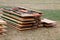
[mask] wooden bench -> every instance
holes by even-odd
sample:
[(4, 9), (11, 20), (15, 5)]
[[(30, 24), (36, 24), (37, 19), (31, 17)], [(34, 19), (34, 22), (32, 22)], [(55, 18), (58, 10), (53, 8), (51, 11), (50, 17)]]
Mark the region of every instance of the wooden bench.
[(45, 18), (41, 20), (41, 24), (42, 23), (44, 27), (52, 27), (56, 25), (56, 21), (50, 20)]

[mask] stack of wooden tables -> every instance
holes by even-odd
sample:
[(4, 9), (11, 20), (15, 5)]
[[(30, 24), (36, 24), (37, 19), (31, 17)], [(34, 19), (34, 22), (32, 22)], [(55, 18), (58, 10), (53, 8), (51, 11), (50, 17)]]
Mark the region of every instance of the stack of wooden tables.
[(43, 27), (51, 27), (56, 26), (56, 21), (55, 21), (48, 19), (45, 18), (41, 19), (41, 21), (42, 25), (43, 23)]
[(6, 25), (7, 23), (4, 21), (0, 19), (0, 34), (2, 34), (6, 33), (7, 30), (5, 29), (7, 28)]
[(4, 8), (2, 9), (3, 13), (3, 15), (1, 16), (3, 20), (5, 20), (8, 24), (10, 26), (16, 28), (16, 29), (21, 30), (34, 29), (40, 27), (41, 21), (41, 17), (42, 13), (37, 12), (25, 9), (23, 8), (18, 7), (14, 8), (6, 9)]

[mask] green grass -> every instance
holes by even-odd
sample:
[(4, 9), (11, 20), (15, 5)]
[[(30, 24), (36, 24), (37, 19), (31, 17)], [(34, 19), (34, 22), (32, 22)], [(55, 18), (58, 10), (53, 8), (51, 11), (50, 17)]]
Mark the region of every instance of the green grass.
[(43, 13), (44, 14), (43, 17), (54, 20), (59, 21), (60, 21), (60, 10), (41, 10)]

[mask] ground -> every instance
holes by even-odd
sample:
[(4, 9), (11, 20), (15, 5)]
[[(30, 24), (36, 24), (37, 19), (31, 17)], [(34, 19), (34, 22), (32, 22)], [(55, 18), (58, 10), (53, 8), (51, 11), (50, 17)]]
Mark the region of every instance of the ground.
[[(36, 11), (42, 11), (44, 15), (43, 16), (42, 18), (47, 18), (52, 20), (55, 20), (57, 23), (56, 23), (57, 25), (53, 27), (50, 28), (39, 28), (39, 29), (35, 29), (35, 30), (20, 31), (15, 29), (16, 29), (8, 26), (8, 29), (7, 29), (8, 30), (6, 34), (8, 35), (0, 36), (0, 40), (60, 40), (60, 9), (59, 8), (60, 8), (59, 4), (60, 5), (60, 3), (59, 0), (54, 0), (52, 1), (52, 0), (47, 2), (47, 0), (45, 1), (42, 0), (40, 4), (40, 0), (39, 1), (35, 1), (33, 0), (33, 1), (31, 1), (31, 2), (27, 0), (25, 1), (23, 0), (22, 1), (20, 0), (20, 1), (17, 1), (17, 0), (14, 2), (14, 0), (13, 1), (10, 1), (8, 0), (6, 1), (6, 0), (4, 0), (4, 1), (0, 0), (0, 5), (3, 5), (3, 6), (0, 6), (0, 7), (6, 7), (6, 6), (19, 6), (19, 5), (29, 9), (35, 9)], [(42, 8), (42, 10), (40, 8)], [(44, 9), (45, 7), (46, 9)], [(54, 2), (54, 1), (56, 1)], [(56, 3), (54, 4), (54, 3)]]

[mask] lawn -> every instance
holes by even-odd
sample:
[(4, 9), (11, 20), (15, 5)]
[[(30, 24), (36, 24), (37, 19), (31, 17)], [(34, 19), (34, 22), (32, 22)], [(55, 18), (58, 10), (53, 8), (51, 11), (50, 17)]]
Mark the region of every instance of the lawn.
[(59, 21), (60, 21), (60, 10), (40, 10), (44, 13), (43, 17), (54, 20)]

